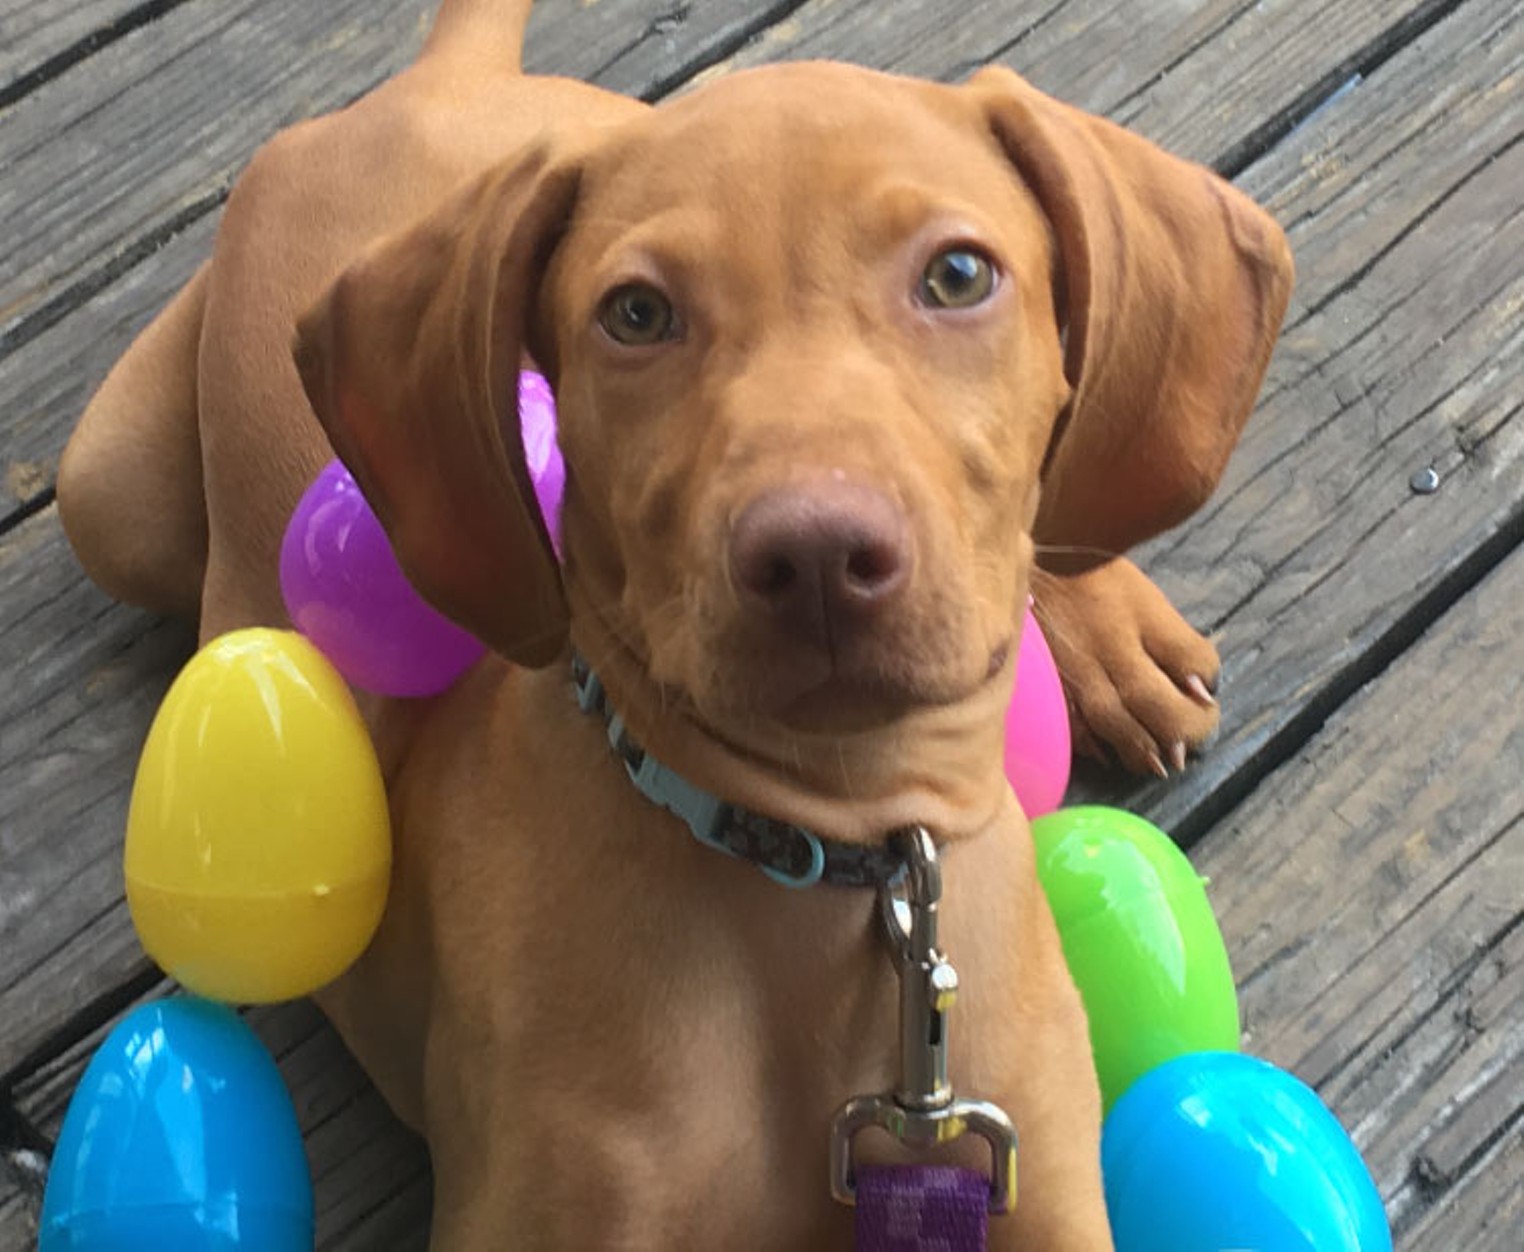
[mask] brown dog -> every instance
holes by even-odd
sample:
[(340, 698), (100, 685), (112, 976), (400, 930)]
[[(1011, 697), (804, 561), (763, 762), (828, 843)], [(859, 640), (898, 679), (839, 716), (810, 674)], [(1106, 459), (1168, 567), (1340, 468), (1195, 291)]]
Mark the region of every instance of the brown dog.
[[(1022, 602), (1034, 588), (1084, 736), (1160, 773), (1212, 729), (1216, 656), (1120, 552), (1187, 516), (1210, 493), (1250, 409), (1289, 295), (1290, 256), (1275, 224), (1215, 176), (1045, 97), (1002, 69), (950, 88), (821, 63), (736, 73), (655, 109), (517, 69), (528, 0), (448, 0), (419, 63), (351, 108), (277, 136), (255, 159), (231, 198), (213, 259), (120, 362), (83, 418), (59, 475), (62, 516), (86, 569), (121, 598), (200, 615), (203, 638), (249, 623), (285, 624), (275, 571), (285, 519), (333, 445), (355, 472), (418, 588), (499, 652), (430, 702), (363, 699), (389, 780), (397, 843), (392, 901), (372, 949), (321, 1001), (397, 1111), (428, 1137), (436, 1172), (436, 1248), (837, 1248), (850, 1242), (850, 1215), (826, 1189), (827, 1127), (844, 1098), (892, 1086), (897, 1056), (896, 992), (869, 889), (824, 885), (793, 892), (699, 844), (635, 791), (598, 718), (579, 711), (569, 679), (569, 642), (595, 666), (632, 739), (707, 793), (843, 844), (882, 844), (897, 827), (925, 825), (943, 848), (942, 943), (963, 976), (951, 1041), (954, 1085), (1006, 1108), (1021, 1134), (1021, 1201), (991, 1222), (992, 1246), (1047, 1250), (1109, 1248), (1098, 1170), (1099, 1105), (1082, 1012), (1035, 876), (1028, 825), (1001, 775), (1001, 733)], [(515, 422), (513, 379), (526, 353), (553, 379), (568, 470), (561, 568), (533, 508)], [(984, 1168), (983, 1146), (960, 1140), (948, 1155)], [(863, 1159), (893, 1158), (888, 1141), (863, 1135)]]

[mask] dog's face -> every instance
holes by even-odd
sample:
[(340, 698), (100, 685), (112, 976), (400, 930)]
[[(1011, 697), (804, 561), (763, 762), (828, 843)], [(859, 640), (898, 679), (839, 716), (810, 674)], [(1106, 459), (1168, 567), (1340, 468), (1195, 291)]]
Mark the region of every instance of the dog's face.
[[(471, 184), (438, 211), (357, 261), (301, 323), (296, 356), (315, 411), (387, 527), (408, 576), (436, 605), (518, 662), (541, 665), (563, 654), (568, 630), (596, 668), (651, 685), (647, 704), (679, 703), (754, 758), (767, 737), (796, 754), (804, 732), (855, 733), (859, 760), (881, 758), (885, 726), (902, 762), (960, 740), (950, 724), (979, 725), (981, 787), (999, 778), (997, 679), (1003, 673), (1037, 541), (1117, 553), (1181, 520), (1211, 492), (1253, 402), (1290, 290), (1290, 256), (1274, 222), (1220, 179), (994, 69), (953, 88), (834, 65), (808, 64), (737, 73), (603, 132), (556, 139)], [(568, 467), (564, 576), (535, 514), (512, 401), (523, 353), (541, 362), (555, 385)]]
[(554, 373), (569, 480), (565, 515), (568, 589), (575, 614), (600, 617), (598, 633), (633, 653), (661, 685), (690, 699), (709, 723), (761, 716), (802, 728), (857, 724), (969, 695), (1004, 666), (1025, 592), (1039, 472), (1055, 418), (1069, 396), (1053, 298), (1054, 257), (1044, 216), (988, 129), (972, 125), (956, 97), (933, 87), (907, 108), (913, 85), (836, 67), (802, 66), (724, 79), (649, 115), (584, 161), (574, 206), (538, 293), (536, 346)]

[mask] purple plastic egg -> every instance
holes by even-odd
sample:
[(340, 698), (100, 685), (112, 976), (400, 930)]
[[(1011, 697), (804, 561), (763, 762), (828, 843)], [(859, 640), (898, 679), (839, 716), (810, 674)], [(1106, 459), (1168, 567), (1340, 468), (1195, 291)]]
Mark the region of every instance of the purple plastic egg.
[(519, 377), (519, 404), (521, 435), (528, 471), (534, 486), (539, 506), (555, 552), (560, 557), (560, 512), (565, 480), (565, 467), (557, 442), (556, 407), (551, 389), (546, 379), (536, 371), (524, 370)]
[(482, 643), (427, 604), (403, 575), (384, 530), (346, 468), (336, 459), (323, 469), (301, 499), (286, 530), (280, 555), (280, 578), (285, 605), (293, 623), (353, 685), (378, 694), (397, 697), (425, 697), (447, 689), (485, 651)]

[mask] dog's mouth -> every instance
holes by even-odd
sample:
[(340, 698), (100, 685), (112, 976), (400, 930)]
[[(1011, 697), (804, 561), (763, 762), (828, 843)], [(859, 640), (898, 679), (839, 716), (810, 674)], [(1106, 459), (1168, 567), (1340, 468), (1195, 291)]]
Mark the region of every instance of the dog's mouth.
[(623, 656), (622, 664), (640, 671), (655, 683), (663, 710), (715, 727), (771, 723), (782, 729), (814, 735), (858, 734), (892, 724), (915, 712), (949, 707), (976, 696), (1007, 667), (1015, 644), (1012, 635), (1005, 636), (977, 660), (964, 656), (915, 657), (887, 641), (883, 649), (851, 650), (835, 655), (804, 656), (757, 648), (755, 641), (690, 640), (696, 647), (681, 649), (681, 659), (668, 656), (660, 641), (643, 648), (613, 622), (603, 622), (604, 642)]
[(952, 658), (940, 658), (935, 662), (918, 661), (902, 656), (862, 656), (792, 657), (780, 665), (775, 658), (749, 656), (709, 668), (711, 673), (724, 673), (723, 679), (689, 693), (694, 705), (711, 721), (770, 721), (784, 728), (813, 734), (860, 733), (893, 723), (914, 712), (954, 705), (977, 694), (1008, 665), (1013, 642), (1007, 638), (988, 651), (981, 663), (957, 662)]

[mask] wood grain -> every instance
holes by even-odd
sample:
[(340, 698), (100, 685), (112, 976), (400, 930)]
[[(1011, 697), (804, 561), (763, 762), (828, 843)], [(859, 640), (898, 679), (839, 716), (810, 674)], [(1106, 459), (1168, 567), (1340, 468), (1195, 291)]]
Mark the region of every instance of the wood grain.
[[(0, 192), (0, 212), (8, 223), (10, 246), (0, 258), (0, 344), (31, 333), (27, 325), (70, 289), (100, 281), (98, 271), (216, 202), (258, 145), (283, 125), (340, 106), (410, 61), (421, 44), (435, 0), (394, 0), (380, 19), (369, 0), (336, 0), (317, 6), (301, 0), (190, 0), (17, 102), (0, 127), (0, 162), (8, 171)], [(673, 10), (658, 0), (610, 0), (596, 12), (574, 0), (549, 0), (536, 8), (526, 60), (538, 69), (593, 77), (634, 94), (653, 88), (650, 78), (631, 78), (626, 68), (661, 66), (663, 76), (681, 75), (685, 66), (748, 27), (713, 5), (684, 20), (661, 20)]]
[(16, 1189), (7, 1190), (4, 1184), (0, 1184), (0, 1248), (8, 1252), (19, 1252), (36, 1247), (35, 1206)]
[[(84, 401), (118, 354), (193, 268), (196, 251), (206, 251), (216, 211), (237, 172), (268, 134), (292, 121), (340, 106), (407, 62), (419, 45), (435, 0), (395, 0), (380, 19), (365, 0), (315, 6), (300, 0), (190, 0), (38, 88), (0, 118), (0, 213), (7, 217), (9, 246), (0, 257), (0, 525), (50, 490), (63, 444)], [(604, 0), (596, 10), (578, 0), (542, 0), (533, 11), (525, 60), (531, 69), (585, 77), (633, 94), (653, 94), (735, 43), (790, 0), (759, 6), (674, 6), (666, 0)]]
[(0, 537), (0, 829), (0, 1091), (13, 1070), (75, 1017), (90, 1010), (103, 993), (145, 973), (148, 968), (131, 929), (122, 898), (121, 845), (130, 783), (139, 747), (161, 695), (194, 643), (191, 631), (114, 604), (85, 580), (68, 549), (52, 507)]
[(29, 1248), (35, 1245), (35, 1221), (40, 1205), (42, 1183), (47, 1165), (47, 1157), (37, 1150), (37, 1137), (31, 1129), (22, 1125), (13, 1102), (0, 1096), (0, 1249)]
[(1413, 32), (1456, 6), (1456, 0), (1333, 0), (1317, 5), (1263, 4), (1245, 0), (1206, 0), (1200, 3), (1119, 3), (1115, 0), (1031, 0), (951, 6), (912, 0), (881, 0), (874, 4), (809, 0), (713, 72), (783, 59), (834, 58), (862, 62), (884, 70), (958, 82), (980, 66), (997, 62), (1015, 69), (1041, 88), (1088, 110), (1112, 117), (1178, 153), (1206, 162), (1225, 162), (1273, 120), (1286, 118), (1387, 51), (1396, 32)]
[(1455, 1252), (1459, 1249), (1484, 1251), (1511, 1252), (1517, 1248), (1519, 1231), (1524, 1228), (1524, 1134), (1515, 1134), (1500, 1141), (1458, 1185), (1444, 1195), (1402, 1239), (1403, 1252)]
[(1514, 608), (1524, 596), (1524, 554), (1521, 550), (1453, 608), (1200, 844), (1196, 856), (1227, 939), (1243, 1003), (1246, 1049), (1289, 1068), (1317, 1087), (1345, 1122), (1366, 1155), (1395, 1226), (1402, 1231), (1524, 1119), (1524, 733), (1517, 711), (1524, 699)]
[(0, 99), (15, 98), (51, 66), (72, 56), (83, 59), (89, 45), (113, 27), (142, 9), (152, 7), (137, 0), (5, 0), (0, 3)]
[(64, 318), (18, 348), (0, 364), (0, 433), (0, 516), (20, 510), (47, 492), (56, 480), (58, 461), (70, 430), (93, 391), (142, 328), (194, 272), (210, 250), (220, 212), (204, 215), (114, 282), (93, 293)]
[[(1512, 98), (1524, 56), (1524, 22), (1507, 0), (1474, 0), (1245, 172), (1241, 183), (1272, 202), (1288, 229), (1305, 279), (1260, 403), (1214, 499), (1188, 523), (1143, 551), (1143, 560), (1188, 618), (1217, 636), (1225, 658), (1223, 731), (1202, 762), (1171, 784), (1141, 786), (1091, 778), (1082, 793), (1138, 808), (1191, 839), (1398, 651), (1524, 533), (1524, 504), (1517, 489), (1524, 455), (1524, 377), (1514, 363), (1524, 334), (1524, 219), (1515, 190), (1524, 176), (1523, 119)], [(1412, 473), (1430, 466), (1441, 475), (1437, 494), (1414, 494)]]
[(8, 172), (0, 188), (0, 215), (7, 221), (9, 246), (0, 258), (0, 345), (30, 337), (65, 291), (88, 289), (150, 240), (163, 238), (188, 215), (197, 216), (224, 194), (233, 173), (271, 132), (299, 118), (337, 106), (406, 62), (420, 43), (431, 0), (397, 0), (383, 22), (365, 0), (339, 0), (318, 6), (295, 0), (190, 0), (37, 89), (6, 112), (0, 134), (0, 163)]
[(538, 0), (532, 13), (526, 46), (525, 69), (574, 77), (647, 100), (658, 98), (710, 63), (722, 59), (749, 38), (797, 8), (801, 0), (753, 0), (745, 4), (673, 0)]

